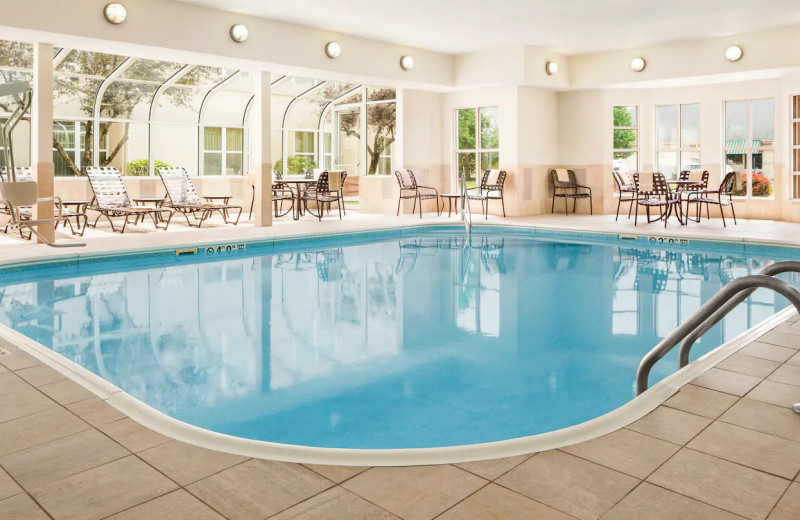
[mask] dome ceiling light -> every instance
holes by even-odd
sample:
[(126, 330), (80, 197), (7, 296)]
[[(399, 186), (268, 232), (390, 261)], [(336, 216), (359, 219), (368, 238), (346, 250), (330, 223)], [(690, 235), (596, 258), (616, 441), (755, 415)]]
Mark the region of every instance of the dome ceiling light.
[(104, 7), (103, 14), (106, 20), (111, 24), (118, 25), (124, 22), (127, 16), (127, 12), (125, 7), (120, 3), (109, 3)]
[(545, 65), (545, 71), (548, 76), (551, 76), (556, 75), (559, 69), (558, 63), (553, 61), (548, 61)]
[(400, 66), (402, 70), (407, 71), (413, 68), (414, 64), (414, 60), (413, 57), (409, 56), (405, 55), (407, 56), (402, 56), (400, 60)]
[(633, 71), (637, 72), (641, 72), (645, 69), (647, 65), (646, 60), (642, 57), (636, 57), (631, 61), (630, 66)]
[(743, 56), (743, 48), (737, 45), (732, 45), (726, 49), (725, 54), (725, 58), (732, 62), (736, 62), (740, 60)]
[(248, 39), (249, 35), (249, 31), (247, 27), (243, 24), (233, 24), (230, 29), (230, 36), (233, 41), (238, 43), (242, 43)]
[(335, 59), (341, 55), (342, 49), (340, 45), (336, 42), (328, 42), (325, 47), (325, 52), (328, 57), (332, 59)]

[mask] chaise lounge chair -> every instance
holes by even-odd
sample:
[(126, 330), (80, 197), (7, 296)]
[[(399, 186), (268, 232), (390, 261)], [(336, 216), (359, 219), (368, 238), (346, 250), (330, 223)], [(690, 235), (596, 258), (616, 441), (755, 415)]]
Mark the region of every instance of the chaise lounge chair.
[[(152, 206), (132, 206), (131, 202), (119, 172), (116, 167), (87, 167), (87, 174), (94, 197), (87, 209), (100, 212), (92, 227), (96, 227), (101, 217), (106, 217), (110, 222), (112, 231), (123, 233), (127, 225), (130, 221), (130, 217), (134, 217), (133, 225), (135, 225), (146, 216), (150, 216), (154, 223), (156, 229), (166, 230), (171, 220), (174, 210), (168, 208)], [(118, 230), (111, 218), (124, 217), (123, 226)]]
[[(183, 214), (190, 226), (198, 227), (216, 211), (221, 214), (225, 223), (237, 225), (242, 212), (242, 206), (204, 202), (198, 194), (186, 170), (181, 167), (162, 167), (158, 169), (162, 181), (167, 192), (167, 200), (164, 204)], [(228, 210), (239, 210), (235, 219), (229, 219)], [(190, 213), (197, 222), (193, 224), (189, 217)]]

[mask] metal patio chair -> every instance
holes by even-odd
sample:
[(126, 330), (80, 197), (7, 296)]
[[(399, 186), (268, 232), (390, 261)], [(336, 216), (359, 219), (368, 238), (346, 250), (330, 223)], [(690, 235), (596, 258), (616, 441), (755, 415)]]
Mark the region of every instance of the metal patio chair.
[(557, 197), (564, 198), (565, 204), (565, 215), (568, 215), (568, 199), (573, 199), (573, 213), (575, 213), (578, 199), (588, 199), (590, 203), (590, 214), (593, 214), (592, 199), (592, 193), (590, 187), (578, 184), (574, 171), (567, 169), (554, 169), (550, 171), (553, 184), (553, 195), (551, 209), (551, 213), (554, 213), (555, 201)]
[(439, 207), (439, 197), (438, 190), (433, 187), (418, 185), (415, 175), (411, 170), (396, 170), (395, 175), (398, 181), (400, 191), (396, 215), (399, 216), (399, 213), (402, 200), (406, 199), (415, 201), (412, 210), (412, 214), (416, 211), (417, 203), (419, 203), (419, 213), (421, 219), (422, 217), (422, 200), (436, 200), (437, 215), (441, 215), (441, 211)]
[(488, 208), (490, 200), (500, 200), (502, 209), (503, 217), (505, 217), (504, 198), (504, 184), (507, 174), (505, 170), (495, 170), (484, 171), (480, 186), (467, 190), (467, 198), (470, 200), (477, 200), (481, 201), (484, 216), (488, 221)]
[[(636, 185), (637, 195), (636, 200), (635, 225), (638, 225), (638, 212), (639, 206), (645, 206), (647, 215), (647, 222), (650, 223), (663, 220), (666, 228), (668, 218), (675, 205), (680, 204), (680, 200), (674, 196), (667, 184), (664, 175), (660, 173), (638, 173), (634, 175), (634, 181)], [(650, 208), (658, 208), (660, 213), (659, 218), (651, 219)], [(678, 216), (680, 220), (680, 212)]]
[(703, 190), (690, 192), (687, 196), (687, 216), (689, 212), (689, 204), (697, 204), (697, 220), (699, 223), (700, 215), (700, 209), (704, 203), (706, 206), (707, 215), (710, 219), (709, 204), (719, 205), (724, 227), (726, 227), (724, 211), (724, 207), (730, 207), (735, 225), (737, 224), (732, 196), (736, 176), (736, 172), (728, 172), (717, 190)]
[[(134, 218), (133, 225), (137, 224), (147, 216), (151, 218), (156, 229), (166, 230), (174, 213), (174, 209), (154, 206), (133, 206), (117, 168), (113, 167), (86, 167), (87, 175), (94, 197), (87, 209), (100, 213), (92, 226), (96, 228), (98, 222), (102, 217), (106, 217), (111, 225), (112, 231), (124, 233), (126, 226), (130, 223), (130, 217)], [(122, 227), (118, 230), (111, 218), (120, 218), (124, 218)]]
[[(629, 203), (629, 208), (628, 217), (630, 220), (632, 209), (636, 199), (636, 187), (635, 183), (628, 173), (616, 170), (612, 170), (612, 175), (616, 184), (619, 194), (618, 201), (618, 205), (616, 213), (616, 220), (618, 221), (620, 208), (622, 203), (625, 202)], [(629, 197), (625, 197), (626, 193)]]
[[(342, 217), (341, 194), (339, 190), (341, 182), (340, 176), (340, 172), (334, 172), (322, 171), (317, 178), (316, 182), (308, 186), (301, 197), (305, 211), (317, 217), (321, 221), (326, 205), (328, 208), (333, 201), (337, 202), (340, 221)], [(308, 202), (316, 202), (316, 213), (308, 209)]]

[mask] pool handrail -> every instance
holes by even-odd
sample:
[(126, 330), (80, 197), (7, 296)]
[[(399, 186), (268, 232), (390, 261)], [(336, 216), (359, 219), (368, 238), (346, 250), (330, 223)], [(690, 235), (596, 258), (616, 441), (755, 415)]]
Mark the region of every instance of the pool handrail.
[(465, 172), (462, 170), (460, 174), (461, 186), (461, 218), (465, 225), (465, 228), (468, 236), (471, 236), (472, 226), (472, 218), (471, 209), (469, 203)]
[(654, 365), (684, 339), (692, 339), (691, 343), (687, 344), (682, 355), (687, 362), (691, 346), (703, 333), (692, 334), (697, 331), (705, 332), (751, 294), (756, 288), (766, 288), (777, 292), (789, 300), (800, 314), (800, 292), (785, 281), (773, 276), (781, 272), (800, 271), (800, 262), (781, 262), (772, 265), (770, 270), (764, 273), (737, 278), (727, 284), (678, 327), (663, 339), (660, 343), (644, 356), (638, 367), (636, 378), (636, 395), (640, 395), (647, 390), (650, 371)]

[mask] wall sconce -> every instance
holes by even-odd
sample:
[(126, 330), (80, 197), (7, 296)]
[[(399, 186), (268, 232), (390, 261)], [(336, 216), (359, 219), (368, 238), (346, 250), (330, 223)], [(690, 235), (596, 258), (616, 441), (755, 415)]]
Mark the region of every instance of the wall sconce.
[(249, 30), (245, 25), (241, 24), (233, 24), (230, 29), (230, 36), (233, 41), (237, 43), (241, 43), (247, 40), (249, 36)]
[(739, 45), (734, 45), (727, 48), (725, 52), (725, 58), (732, 62), (736, 62), (740, 60), (743, 56), (743, 50)]
[(631, 61), (630, 66), (632, 70), (636, 72), (640, 72), (644, 70), (647, 65), (645, 59), (642, 57), (636, 57)]
[(548, 61), (545, 65), (545, 71), (548, 76), (552, 76), (556, 74), (558, 72), (559, 68), (557, 62), (552, 61)]
[(407, 71), (413, 68), (414, 64), (414, 59), (410, 56), (402, 56), (400, 60), (400, 66), (402, 70)]
[(110, 23), (116, 25), (123, 23), (125, 21), (127, 14), (126, 8), (120, 3), (109, 3), (104, 7), (103, 14), (106, 20)]
[(325, 52), (328, 57), (334, 59), (340, 56), (342, 50), (340, 45), (336, 42), (328, 42), (325, 47)]

